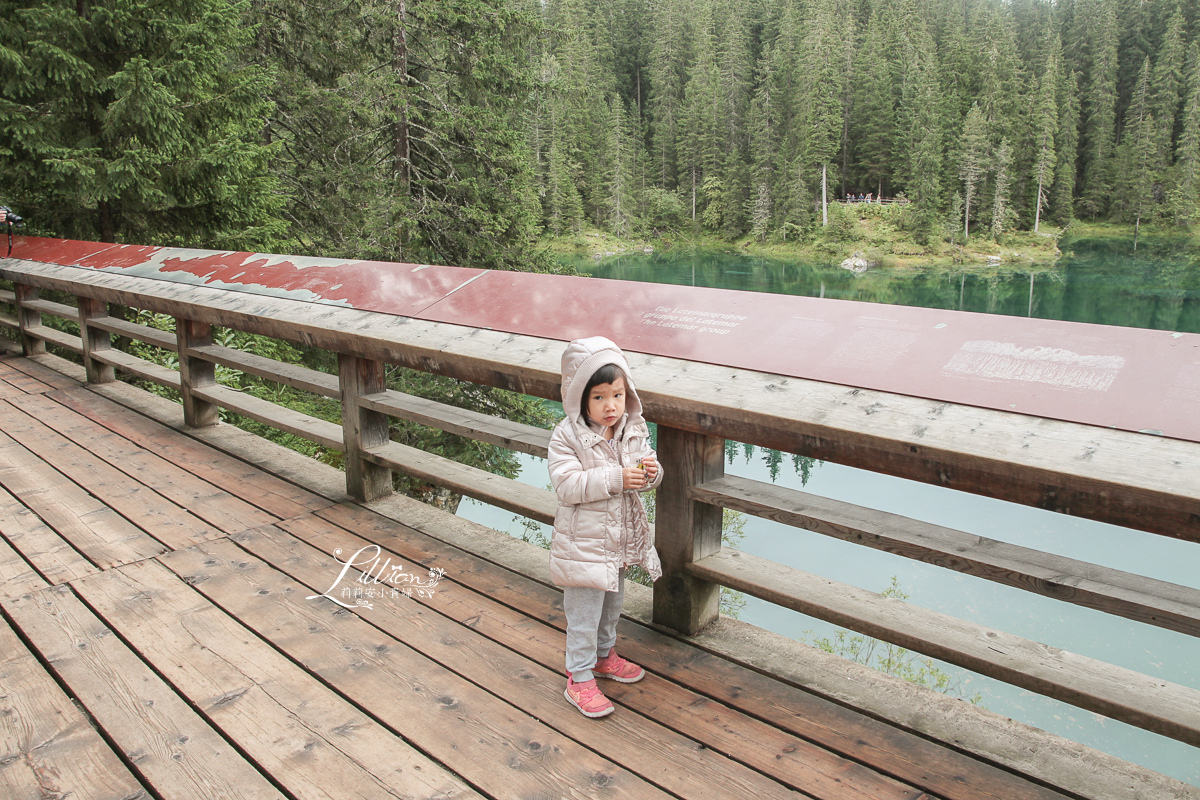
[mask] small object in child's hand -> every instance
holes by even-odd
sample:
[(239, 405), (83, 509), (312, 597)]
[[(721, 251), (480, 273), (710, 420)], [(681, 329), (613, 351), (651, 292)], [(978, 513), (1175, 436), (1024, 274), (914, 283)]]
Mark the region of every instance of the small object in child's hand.
[(646, 469), (645, 465), (641, 459), (639, 459), (636, 463), (636, 468), (637, 468), (644, 471)]

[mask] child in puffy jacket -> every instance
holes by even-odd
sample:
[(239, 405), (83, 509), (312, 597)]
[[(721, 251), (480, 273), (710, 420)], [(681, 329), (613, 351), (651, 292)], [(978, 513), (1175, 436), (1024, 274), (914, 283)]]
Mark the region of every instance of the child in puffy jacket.
[(587, 717), (603, 717), (615, 709), (597, 686), (597, 677), (630, 684), (643, 678), (644, 670), (615, 653), (616, 627), (622, 610), (625, 566), (640, 565), (656, 580), (662, 573), (645, 508), (638, 493), (659, 486), (662, 476), (626, 359), (618, 346), (602, 336), (571, 341), (562, 357), (562, 393), (565, 418), (555, 427), (550, 441), (548, 467), (558, 499), (550, 556), (551, 579), (564, 589), (563, 605), (567, 621), (566, 652), (567, 687), (564, 696)]

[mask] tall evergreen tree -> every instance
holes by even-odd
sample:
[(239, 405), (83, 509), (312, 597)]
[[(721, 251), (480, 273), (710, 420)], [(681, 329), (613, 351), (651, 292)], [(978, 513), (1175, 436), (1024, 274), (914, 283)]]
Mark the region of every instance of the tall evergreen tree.
[[(1092, 55), (1086, 79), (1083, 110), (1084, 145), (1080, 210), (1093, 218), (1107, 211), (1112, 188), (1114, 146), (1116, 119), (1118, 64), (1118, 40), (1115, 7), (1116, 0), (1093, 0), (1087, 13), (1097, 13), (1089, 45)], [(1081, 7), (1079, 13), (1085, 13)]]
[(1148, 56), (1144, 61), (1127, 112), (1123, 128), (1123, 140), (1118, 152), (1117, 161), (1119, 166), (1114, 195), (1113, 210), (1124, 219), (1133, 222), (1138, 229), (1142, 218), (1150, 214), (1153, 206), (1152, 189), (1155, 177), (1155, 142), (1157, 125), (1150, 111), (1150, 62)]
[(1035, 201), (1034, 232), (1038, 232), (1047, 190), (1054, 180), (1056, 161), (1055, 140), (1059, 124), (1057, 96), (1061, 85), (1060, 66), (1061, 42), (1055, 33), (1048, 48), (1046, 66), (1040, 80), (1034, 113), (1035, 180), (1037, 185)]
[(976, 195), (979, 184), (988, 166), (988, 144), (986, 123), (983, 110), (977, 105), (973, 105), (968, 113), (964, 128), (961, 168), (959, 176), (963, 183), (964, 202), (963, 206), (964, 218), (964, 240), (969, 239), (971, 208), (976, 199)]
[(1188, 51), (1182, 129), (1176, 154), (1175, 173), (1169, 199), (1172, 216), (1177, 224), (1192, 225), (1200, 218), (1200, 41), (1194, 41)]
[(130, 0), (78, 2), (0, 3), (0, 50), (4, 73), (0, 85), (0, 183), (37, 227), (69, 237), (107, 241), (254, 249), (274, 243), (284, 230), (277, 217), (279, 199), (267, 166), (272, 150), (262, 134), (270, 110), (267, 72), (238, 62), (253, 38), (240, 15), (242, 7), (226, 0), (183, 0), (167, 4)]
[(1073, 217), (1077, 162), (1078, 132), (1080, 113), (1078, 87), (1079, 83), (1078, 74), (1066, 73), (1063, 78), (1059, 94), (1059, 118), (1057, 144), (1057, 163), (1050, 205), (1055, 221), (1062, 225), (1069, 223)]

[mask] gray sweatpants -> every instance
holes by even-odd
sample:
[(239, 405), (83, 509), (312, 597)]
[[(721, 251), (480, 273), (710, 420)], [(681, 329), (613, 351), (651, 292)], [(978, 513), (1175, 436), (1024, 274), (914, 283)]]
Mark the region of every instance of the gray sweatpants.
[(566, 646), (566, 669), (577, 684), (594, 678), (592, 670), (598, 659), (608, 655), (616, 641), (616, 629), (623, 605), (624, 569), (619, 574), (618, 591), (612, 592), (592, 588), (564, 587), (563, 605), (567, 621)]

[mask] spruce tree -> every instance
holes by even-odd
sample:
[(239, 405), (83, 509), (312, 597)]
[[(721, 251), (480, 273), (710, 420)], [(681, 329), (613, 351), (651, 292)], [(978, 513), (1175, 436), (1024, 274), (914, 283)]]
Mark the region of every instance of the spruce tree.
[(1057, 162), (1050, 205), (1055, 221), (1064, 227), (1073, 217), (1077, 162), (1078, 130), (1080, 114), (1078, 86), (1079, 82), (1078, 74), (1072, 72), (1064, 74), (1059, 93), (1057, 152)]
[(1116, 120), (1118, 64), (1117, 58), (1118, 42), (1115, 0), (1093, 0), (1092, 10), (1098, 14), (1089, 44), (1092, 54), (1086, 81), (1083, 110), (1084, 145), (1080, 210), (1093, 218), (1107, 211), (1112, 188), (1114, 144)]
[(988, 165), (988, 144), (986, 123), (982, 109), (976, 104), (971, 107), (964, 126), (961, 168), (959, 176), (963, 183), (964, 203), (964, 242), (969, 238), (971, 208), (976, 199), (976, 191)]
[(270, 108), (267, 72), (238, 61), (253, 39), (240, 14), (243, 6), (222, 0), (186, 0), (165, 4), (136, 0), (114, 0), (104, 3), (78, 2), (0, 3), (0, 45), (4, 66), (0, 90), (0, 184), (31, 222), (31, 229), (66, 237), (118, 242), (252, 249), (270, 247), (284, 230), (276, 215), (280, 200), (266, 165), (273, 149), (264, 142), (263, 131)]
[(1176, 152), (1173, 185), (1169, 195), (1170, 209), (1175, 223), (1183, 225), (1193, 225), (1200, 214), (1200, 42), (1194, 41), (1189, 49), (1187, 63), (1182, 125), (1182, 130)]
[(1054, 181), (1056, 161), (1055, 140), (1059, 124), (1057, 97), (1061, 83), (1059, 63), (1061, 46), (1058, 36), (1054, 35), (1048, 48), (1046, 66), (1040, 79), (1033, 120), (1035, 156), (1033, 177), (1036, 182), (1034, 233), (1038, 232), (1047, 190)]

